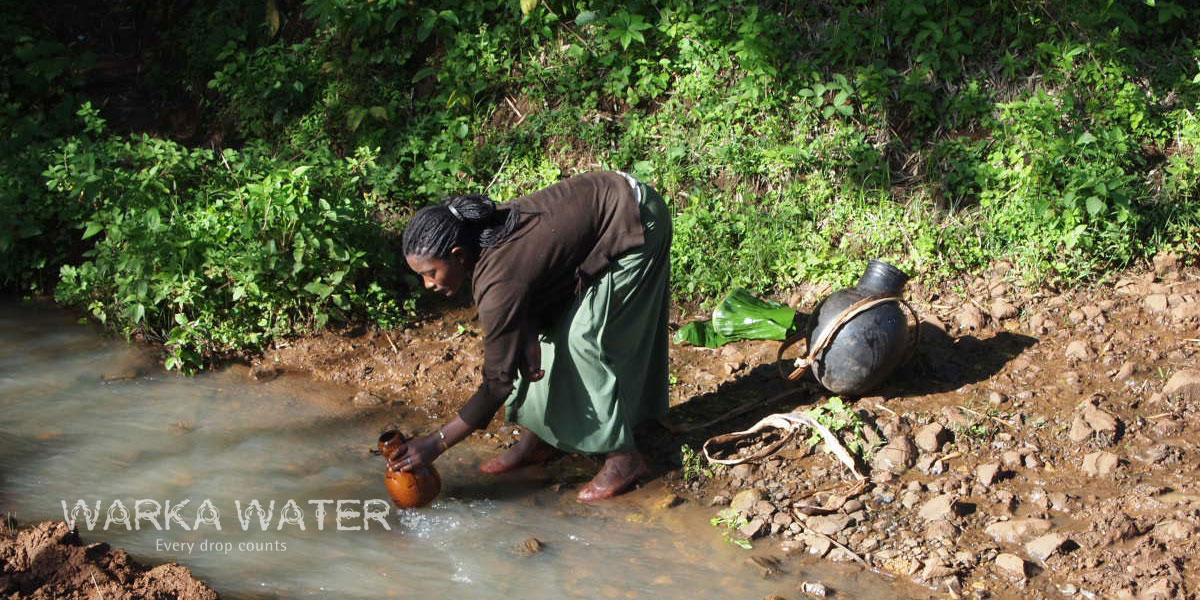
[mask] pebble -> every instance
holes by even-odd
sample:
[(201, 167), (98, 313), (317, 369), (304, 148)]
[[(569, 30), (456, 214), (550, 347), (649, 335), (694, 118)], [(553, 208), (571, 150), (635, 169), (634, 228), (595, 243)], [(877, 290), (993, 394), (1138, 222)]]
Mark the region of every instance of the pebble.
[(1092, 353), (1086, 341), (1082, 340), (1076, 340), (1069, 343), (1065, 352), (1066, 359), (1074, 359), (1084, 361), (1091, 359)]
[(1119, 459), (1115, 454), (1105, 451), (1098, 451), (1086, 455), (1083, 460), (1082, 469), (1088, 476), (1094, 477), (1111, 475), (1119, 467)]
[(944, 519), (950, 519), (956, 516), (961, 508), (956, 498), (951, 494), (942, 494), (931, 499), (924, 504), (919, 511), (918, 515), (926, 521), (934, 521)]
[(1172, 308), (1171, 313), (1172, 319), (1177, 322), (1187, 321), (1200, 319), (1200, 302), (1185, 302)]
[(942, 446), (949, 440), (949, 432), (940, 424), (935, 422), (925, 425), (916, 432), (914, 439), (916, 446), (922, 450), (928, 452), (936, 452), (940, 451)]
[(1180, 370), (1172, 375), (1162, 390), (1162, 394), (1167, 397), (1179, 397), (1188, 401), (1195, 401), (1200, 400), (1200, 370)]
[(1025, 546), (1026, 552), (1031, 559), (1038, 562), (1044, 562), (1050, 557), (1059, 552), (1067, 541), (1066, 537), (1058, 533), (1050, 533), (1037, 538), (1029, 542)]
[(247, 374), (248, 379), (257, 382), (266, 382), (274, 379), (279, 375), (280, 371), (277, 367), (270, 365), (256, 364), (251, 367)]
[(1019, 312), (1018, 308), (1003, 298), (997, 298), (992, 303), (990, 307), (990, 313), (992, 317), (998, 320), (1006, 320), (1017, 316)]
[(876, 452), (872, 465), (874, 469), (886, 471), (898, 474), (913, 466), (916, 453), (912, 442), (906, 435), (899, 435), (892, 438), (883, 448)]
[(762, 494), (759, 490), (751, 488), (737, 492), (730, 503), (731, 508), (741, 514), (748, 514), (755, 506), (759, 502), (763, 500)]
[(1138, 371), (1138, 367), (1137, 364), (1131, 361), (1126, 361), (1120, 367), (1114, 377), (1114, 381), (1124, 381), (1128, 379)]
[(985, 533), (990, 536), (998, 542), (1019, 543), (1035, 536), (1046, 534), (1052, 528), (1052, 523), (1048, 519), (1032, 518), (1024, 518), (992, 523), (985, 528)]
[(988, 400), (989, 404), (993, 406), (999, 406), (1005, 403), (1008, 399), (1006, 395), (1000, 392), (996, 391), (992, 391), (989, 393)]
[(1026, 576), (1026, 564), (1024, 560), (1018, 556), (1008, 553), (1001, 553), (996, 556), (995, 563), (1001, 570), (1012, 576), (1016, 576), (1023, 580)]
[(807, 595), (814, 597), (818, 597), (822, 598), (828, 596), (828, 591), (825, 585), (818, 582), (803, 582), (800, 589)]
[(1168, 300), (1166, 294), (1149, 294), (1143, 299), (1143, 303), (1147, 311), (1154, 313), (1160, 313), (1165, 312), (1168, 308)]
[(960, 329), (965, 330), (978, 331), (983, 328), (985, 317), (980, 309), (972, 304), (967, 303), (958, 311), (957, 318)]
[(986, 488), (993, 484), (1000, 472), (1000, 464), (997, 462), (983, 464), (978, 466), (976, 470), (976, 478), (979, 483)]

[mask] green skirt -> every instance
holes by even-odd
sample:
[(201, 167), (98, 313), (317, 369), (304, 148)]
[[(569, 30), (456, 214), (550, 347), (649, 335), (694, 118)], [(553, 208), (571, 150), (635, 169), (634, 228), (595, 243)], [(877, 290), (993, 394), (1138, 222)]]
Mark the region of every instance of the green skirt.
[(513, 393), (507, 400), (506, 419), (527, 428), (548, 443), (566, 452), (599, 453), (635, 449), (633, 430), (639, 423), (663, 415), (668, 407), (668, 303), (672, 228), (669, 210), (659, 192), (639, 182), (638, 199), (646, 243), (619, 256), (580, 295), (541, 339), (543, 378), (535, 383), (519, 378)]

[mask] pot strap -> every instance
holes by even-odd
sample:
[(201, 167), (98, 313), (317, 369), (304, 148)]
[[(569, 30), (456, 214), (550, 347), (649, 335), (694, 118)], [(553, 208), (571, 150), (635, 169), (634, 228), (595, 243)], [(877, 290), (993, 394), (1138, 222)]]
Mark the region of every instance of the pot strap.
[(807, 331), (799, 331), (783, 341), (777, 353), (777, 363), (781, 376), (791, 381), (797, 380), (809, 372), (814, 361), (830, 344), (839, 330), (854, 317), (881, 304), (896, 302), (910, 314), (913, 322), (910, 326), (911, 333), (905, 359), (914, 351), (919, 339), (919, 329), (920, 319), (910, 304), (897, 296), (888, 296), (884, 297), (867, 297), (845, 308), (822, 333), (802, 356), (798, 357), (793, 363), (794, 368), (790, 374), (786, 373), (783, 366), (783, 354), (788, 348), (807, 337)]

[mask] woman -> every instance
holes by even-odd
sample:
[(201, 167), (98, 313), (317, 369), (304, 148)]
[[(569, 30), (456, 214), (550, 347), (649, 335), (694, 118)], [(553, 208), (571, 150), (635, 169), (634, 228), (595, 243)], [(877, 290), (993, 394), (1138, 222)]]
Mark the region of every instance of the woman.
[(584, 502), (616, 496), (646, 472), (646, 464), (634, 445), (633, 427), (666, 411), (668, 403), (667, 344), (670, 218), (665, 202), (654, 189), (619, 171), (582, 174), (500, 206), (483, 196), (461, 196), (417, 212), (403, 234), (403, 249), (408, 265), (423, 278), (426, 288), (451, 297), (466, 287), (468, 276), (484, 333), (482, 383), (453, 419), (431, 435), (415, 438), (388, 458), (391, 469), (412, 470), (432, 462), (445, 450), (487, 424), (502, 405), (507, 405), (506, 418), (522, 426), (520, 438), (514, 446), (479, 468), (490, 475), (548, 461), (561, 451), (606, 455), (602, 469), (577, 495)]

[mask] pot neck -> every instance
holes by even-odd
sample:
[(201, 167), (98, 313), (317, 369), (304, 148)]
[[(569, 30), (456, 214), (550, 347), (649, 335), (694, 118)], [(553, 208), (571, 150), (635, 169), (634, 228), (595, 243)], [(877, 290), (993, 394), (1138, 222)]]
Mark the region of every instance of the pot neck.
[(908, 279), (907, 275), (899, 269), (881, 260), (871, 259), (868, 263), (867, 268), (857, 286), (862, 291), (871, 296), (899, 296)]

